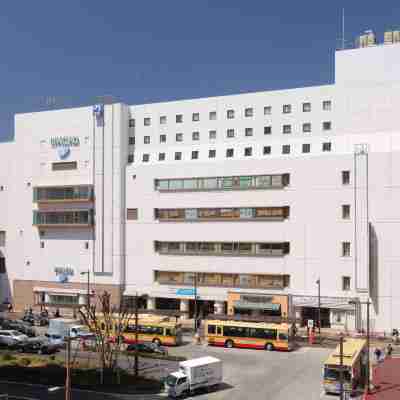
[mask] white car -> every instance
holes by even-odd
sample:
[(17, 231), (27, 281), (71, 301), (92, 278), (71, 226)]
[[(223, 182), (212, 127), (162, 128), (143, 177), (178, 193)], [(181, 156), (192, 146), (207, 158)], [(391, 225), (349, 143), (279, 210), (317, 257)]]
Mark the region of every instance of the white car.
[(28, 340), (28, 336), (17, 331), (13, 330), (1, 330), (0, 333), (0, 345), (12, 346), (23, 342)]

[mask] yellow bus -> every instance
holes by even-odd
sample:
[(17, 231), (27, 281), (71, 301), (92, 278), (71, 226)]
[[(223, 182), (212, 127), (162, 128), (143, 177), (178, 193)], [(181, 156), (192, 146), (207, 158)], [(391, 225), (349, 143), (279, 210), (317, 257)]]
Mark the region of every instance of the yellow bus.
[(205, 329), (208, 345), (224, 346), (230, 348), (234, 347), (243, 348), (252, 348), (270, 350), (268, 351), (276, 350), (289, 351), (293, 349), (293, 343), (290, 325), (285, 323), (279, 324), (273, 323), (234, 321), (230, 320), (226, 321), (220, 320), (208, 320), (205, 325)]
[[(365, 385), (367, 360), (368, 354), (366, 340), (362, 339), (346, 338), (343, 344), (343, 373), (344, 391), (354, 394), (358, 386)], [(325, 362), (323, 369), (323, 385), (325, 393), (335, 393), (340, 394), (340, 345), (338, 345)]]

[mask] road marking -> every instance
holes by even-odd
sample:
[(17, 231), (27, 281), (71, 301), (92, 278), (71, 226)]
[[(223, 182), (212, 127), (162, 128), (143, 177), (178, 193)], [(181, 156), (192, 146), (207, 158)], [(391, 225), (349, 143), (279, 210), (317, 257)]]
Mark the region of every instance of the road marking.
[(52, 387), (48, 389), (48, 392), (53, 392), (61, 389), (64, 387), (57, 386), (56, 387)]

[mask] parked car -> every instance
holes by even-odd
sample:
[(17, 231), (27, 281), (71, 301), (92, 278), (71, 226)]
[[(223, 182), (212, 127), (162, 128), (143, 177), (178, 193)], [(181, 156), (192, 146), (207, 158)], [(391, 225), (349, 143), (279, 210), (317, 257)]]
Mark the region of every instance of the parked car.
[(155, 343), (135, 343), (133, 344), (129, 344), (126, 350), (129, 352), (133, 352), (137, 349), (138, 352), (147, 353), (155, 353), (165, 355), (169, 354), (166, 348), (158, 345)]
[(4, 329), (11, 330), (15, 330), (20, 332), (30, 337), (34, 337), (36, 336), (36, 332), (34, 328), (20, 320), (5, 320), (1, 327)]
[(41, 315), (35, 314), (25, 314), (23, 318), (22, 317), (22, 321), (33, 326), (47, 326), (49, 323), (49, 321), (47, 317)]
[(18, 343), (15, 345), (15, 349), (20, 352), (27, 353), (48, 354), (52, 354), (58, 351), (59, 347), (53, 344), (45, 337), (37, 337), (31, 338), (23, 342)]
[(60, 349), (65, 348), (66, 346), (66, 344), (64, 340), (61, 336), (56, 334), (46, 333), (45, 336), (49, 341), (50, 343)]
[(1, 330), (0, 333), (0, 345), (6, 346), (9, 347), (15, 346), (16, 344), (24, 342), (28, 340), (28, 336), (17, 331), (13, 330)]

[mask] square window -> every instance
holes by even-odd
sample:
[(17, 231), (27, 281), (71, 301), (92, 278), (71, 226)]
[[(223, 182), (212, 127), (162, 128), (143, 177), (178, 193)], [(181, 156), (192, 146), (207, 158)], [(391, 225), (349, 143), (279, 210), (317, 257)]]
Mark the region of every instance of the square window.
[(311, 145), (307, 143), (308, 144), (302, 144), (302, 153), (310, 153)]
[(342, 256), (345, 257), (350, 257), (350, 252), (351, 246), (350, 242), (342, 242)]
[(227, 132), (227, 137), (229, 138), (233, 138), (235, 136), (235, 132), (234, 129), (228, 129)]
[(84, 246), (86, 250), (89, 249), (89, 242), (86, 241)]
[(135, 137), (129, 137), (129, 145), (135, 145)]
[(177, 116), (176, 114), (176, 123), (182, 123), (183, 121), (183, 116), (182, 114), (178, 114)]
[(212, 139), (210, 140), (216, 139), (217, 134), (216, 130), (210, 130), (209, 133), (209, 139)]
[(271, 134), (272, 132), (272, 127), (270, 126), (264, 126), (264, 132), (265, 136), (267, 134)]
[(208, 157), (211, 158), (215, 158), (216, 156), (216, 151), (215, 149), (211, 149), (210, 148)]
[(191, 155), (191, 159), (198, 159), (199, 157), (199, 151), (192, 151)]
[(244, 153), (245, 156), (252, 156), (252, 147), (247, 147), (243, 150), (245, 150)]
[(291, 113), (291, 105), (289, 104), (285, 104), (287, 105), (283, 105), (283, 113), (286, 114)]
[(160, 161), (164, 161), (165, 159), (165, 153), (159, 153), (158, 156), (158, 160)]
[(350, 219), (350, 205), (342, 205), (342, 219)]
[(263, 155), (267, 155), (271, 154), (271, 146), (264, 146), (263, 149)]
[(302, 126), (302, 131), (305, 133), (310, 133), (311, 131), (311, 123), (303, 123)]
[(282, 154), (290, 154), (290, 145), (283, 145), (282, 148)]
[(245, 136), (253, 136), (253, 128), (245, 128)]
[(311, 103), (307, 102), (302, 104), (302, 108), (303, 112), (311, 112)]
[(343, 276), (342, 279), (342, 290), (345, 291), (349, 291), (351, 288), (351, 278), (347, 276)]
[(182, 152), (175, 152), (175, 160), (181, 160), (182, 158)]
[(192, 121), (195, 122), (199, 121), (200, 120), (199, 113), (193, 113), (192, 116)]
[(283, 125), (282, 132), (283, 130), (283, 134), (290, 134), (292, 131), (291, 125), (285, 124), (287, 125)]
[(245, 108), (245, 117), (252, 117), (253, 115), (253, 108)]
[(151, 118), (147, 117), (145, 118), (144, 119), (144, 126), (150, 126), (151, 124)]
[(331, 142), (324, 142), (322, 145), (322, 151), (325, 152), (330, 152), (331, 150)]
[(227, 119), (233, 119), (234, 117), (234, 110), (230, 109), (228, 110), (227, 111)]
[(323, 130), (326, 131), (331, 130), (331, 127), (332, 125), (330, 121), (324, 121), (323, 124)]
[(134, 154), (128, 154), (128, 158), (127, 162), (129, 163), (133, 163), (134, 161)]
[(44, 248), (45, 246), (44, 241), (41, 241), (40, 244), (40, 248)]
[(129, 119), (129, 127), (135, 127), (135, 119)]
[(209, 114), (209, 120), (216, 120), (217, 118), (217, 112), (215, 111), (210, 111)]
[(144, 144), (150, 144), (150, 136), (144, 136)]
[(165, 116), (160, 116), (159, 123), (160, 121), (160, 125), (163, 125), (167, 123), (167, 117)]
[(192, 135), (192, 140), (194, 141), (198, 141), (200, 139), (200, 135), (199, 132), (193, 132)]
[(324, 102), (323, 100), (322, 107), (324, 111), (329, 111), (331, 110), (331, 106), (332, 104), (330, 100), (325, 100)]
[(161, 134), (160, 137), (160, 143), (166, 143), (166, 135), (165, 134)]
[(145, 162), (149, 162), (150, 156), (149, 154), (143, 154), (142, 157), (142, 161)]
[(350, 184), (350, 171), (346, 170), (347, 171), (342, 171), (342, 184), (345, 185), (346, 185)]
[(234, 155), (234, 149), (232, 148), (230, 148), (226, 150), (226, 157), (229, 158), (233, 157)]
[(183, 134), (181, 133), (177, 133), (176, 136), (176, 142), (182, 142), (183, 140)]
[(265, 106), (264, 109), (264, 115), (271, 115), (272, 113), (272, 107), (270, 106)]

